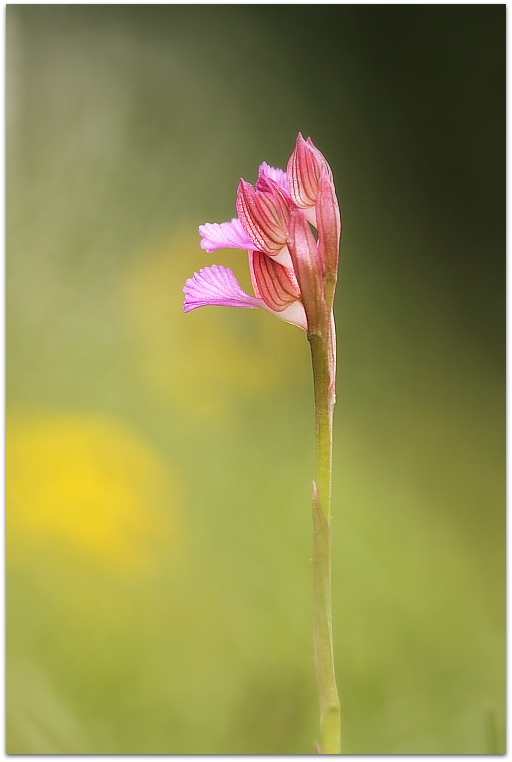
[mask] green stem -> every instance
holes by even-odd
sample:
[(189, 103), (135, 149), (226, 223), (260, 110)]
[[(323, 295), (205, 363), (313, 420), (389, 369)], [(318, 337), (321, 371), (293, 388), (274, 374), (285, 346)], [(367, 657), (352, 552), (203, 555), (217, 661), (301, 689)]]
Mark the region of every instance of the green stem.
[(313, 557), (315, 662), (320, 704), (322, 741), (321, 748), (324, 754), (341, 754), (341, 726), (340, 705), (336, 684), (334, 662), (332, 630), (331, 555), (331, 535), (330, 524), (332, 468), (332, 445), (335, 371), (334, 348), (334, 325), (326, 319), (323, 331), (308, 335), (311, 348), (315, 398), (317, 456), (317, 481), (314, 485), (313, 507), (314, 551)]

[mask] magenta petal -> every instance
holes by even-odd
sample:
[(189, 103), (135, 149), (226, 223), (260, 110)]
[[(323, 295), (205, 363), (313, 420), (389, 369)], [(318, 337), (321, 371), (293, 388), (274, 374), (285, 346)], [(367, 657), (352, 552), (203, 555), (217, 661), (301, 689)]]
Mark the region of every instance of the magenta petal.
[[(259, 172), (259, 178), (264, 177), (269, 178), (275, 182), (289, 195), (289, 186), (287, 174), (283, 169), (272, 167), (265, 162), (260, 165)], [(256, 185), (257, 189), (261, 190), (257, 183)]]
[(187, 280), (183, 290), (185, 294), (184, 312), (188, 312), (203, 306), (225, 306), (251, 308), (265, 307), (263, 300), (252, 296), (243, 291), (236, 277), (231, 269), (218, 265), (214, 265), (202, 269), (191, 278)]
[(228, 248), (240, 249), (245, 250), (254, 248), (254, 244), (245, 232), (238, 218), (233, 218), (231, 222), (215, 223), (205, 223), (199, 227), (199, 231), (202, 238), (200, 245), (203, 249), (210, 253), (219, 249)]

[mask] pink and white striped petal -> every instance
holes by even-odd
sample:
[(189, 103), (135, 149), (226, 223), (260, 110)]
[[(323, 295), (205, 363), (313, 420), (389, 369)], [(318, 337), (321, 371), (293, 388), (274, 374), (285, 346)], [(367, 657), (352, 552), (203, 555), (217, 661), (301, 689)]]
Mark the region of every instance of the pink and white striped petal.
[(260, 178), (260, 190), (256, 189), (249, 183), (241, 179), (239, 185), (236, 205), (240, 221), (246, 233), (254, 242), (253, 249), (257, 249), (271, 256), (275, 256), (285, 247), (287, 242), (290, 211), (293, 206), (291, 199), (282, 189), (279, 185), (270, 178), (264, 176)]
[(231, 269), (218, 265), (203, 268), (191, 278), (187, 280), (183, 290), (185, 294), (184, 311), (186, 313), (203, 306), (225, 306), (251, 308), (265, 307), (263, 300), (252, 296), (243, 291), (236, 277)]
[(314, 145), (311, 138), (304, 139), (299, 132), (294, 151), (288, 163), (287, 171), (289, 186), (289, 191), (295, 203), (301, 208), (312, 207), (316, 202), (320, 179), (323, 172), (327, 173), (328, 178), (332, 182), (332, 172), (324, 156)]
[(247, 235), (238, 218), (233, 218), (230, 222), (216, 223), (205, 223), (198, 228), (202, 239), (199, 246), (210, 253), (220, 249), (231, 248), (245, 250), (250, 249), (254, 247), (254, 243)]
[(280, 264), (273, 258), (259, 251), (251, 251), (249, 255), (249, 260), (253, 287), (256, 295), (262, 298), (266, 305), (273, 311), (282, 312), (291, 304), (300, 299), (301, 293), (293, 270)]

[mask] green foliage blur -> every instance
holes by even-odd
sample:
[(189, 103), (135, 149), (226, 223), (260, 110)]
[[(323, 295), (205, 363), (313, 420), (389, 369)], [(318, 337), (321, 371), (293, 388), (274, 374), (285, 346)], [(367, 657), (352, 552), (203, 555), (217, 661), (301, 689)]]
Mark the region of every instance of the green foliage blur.
[(182, 315), (183, 281), (203, 265), (225, 264), (249, 287), (246, 258), (242, 252), (206, 253), (199, 248), (198, 224), (232, 219), (238, 177), (254, 181), (261, 161), (284, 167), (299, 130), (324, 152), (333, 169), (345, 221), (336, 311), (339, 359), (333, 509), (335, 641), (346, 754), (495, 754), (504, 752), (504, 108), (505, 6), (480, 5), (322, 6), (8, 5), (7, 18), (7, 752), (17, 754), (311, 754), (319, 732), (312, 653), (311, 480), (314, 474), (314, 427), (308, 347), (305, 334), (261, 311), (210, 308)]

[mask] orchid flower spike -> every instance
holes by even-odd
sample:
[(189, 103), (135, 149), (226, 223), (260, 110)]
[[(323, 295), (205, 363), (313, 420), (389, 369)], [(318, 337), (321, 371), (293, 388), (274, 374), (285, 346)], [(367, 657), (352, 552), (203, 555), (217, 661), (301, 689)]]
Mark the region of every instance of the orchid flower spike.
[[(201, 247), (210, 253), (224, 247), (248, 251), (254, 297), (243, 291), (232, 270), (218, 265), (204, 268), (187, 281), (185, 287), (185, 313), (205, 305), (232, 306), (251, 308), (262, 307), (273, 314), (310, 332), (318, 332), (320, 323), (325, 324), (327, 313), (331, 312), (337, 271), (341, 222), (331, 169), (323, 156), (310, 139), (305, 140), (299, 133), (295, 149), (288, 163), (287, 172), (262, 163), (256, 185), (240, 180), (236, 203), (238, 216), (229, 222), (200, 225)], [(318, 240), (312, 235), (310, 224), (318, 229)]]
[(236, 205), (238, 216), (229, 222), (200, 225), (201, 247), (210, 253), (224, 247), (247, 250), (254, 295), (244, 292), (232, 270), (217, 264), (203, 268), (186, 281), (184, 311), (189, 312), (203, 306), (226, 306), (262, 309), (307, 331), (311, 352), (314, 387), (317, 452), (317, 481), (313, 483), (313, 519), (314, 641), (322, 736), (322, 753), (340, 754), (340, 709), (334, 668), (332, 635), (330, 514), (331, 504), (333, 414), (335, 405), (336, 343), (333, 308), (338, 266), (341, 219), (331, 170), (326, 160), (310, 139), (299, 134), (286, 172), (262, 163), (255, 187), (242, 179), (239, 184)]

